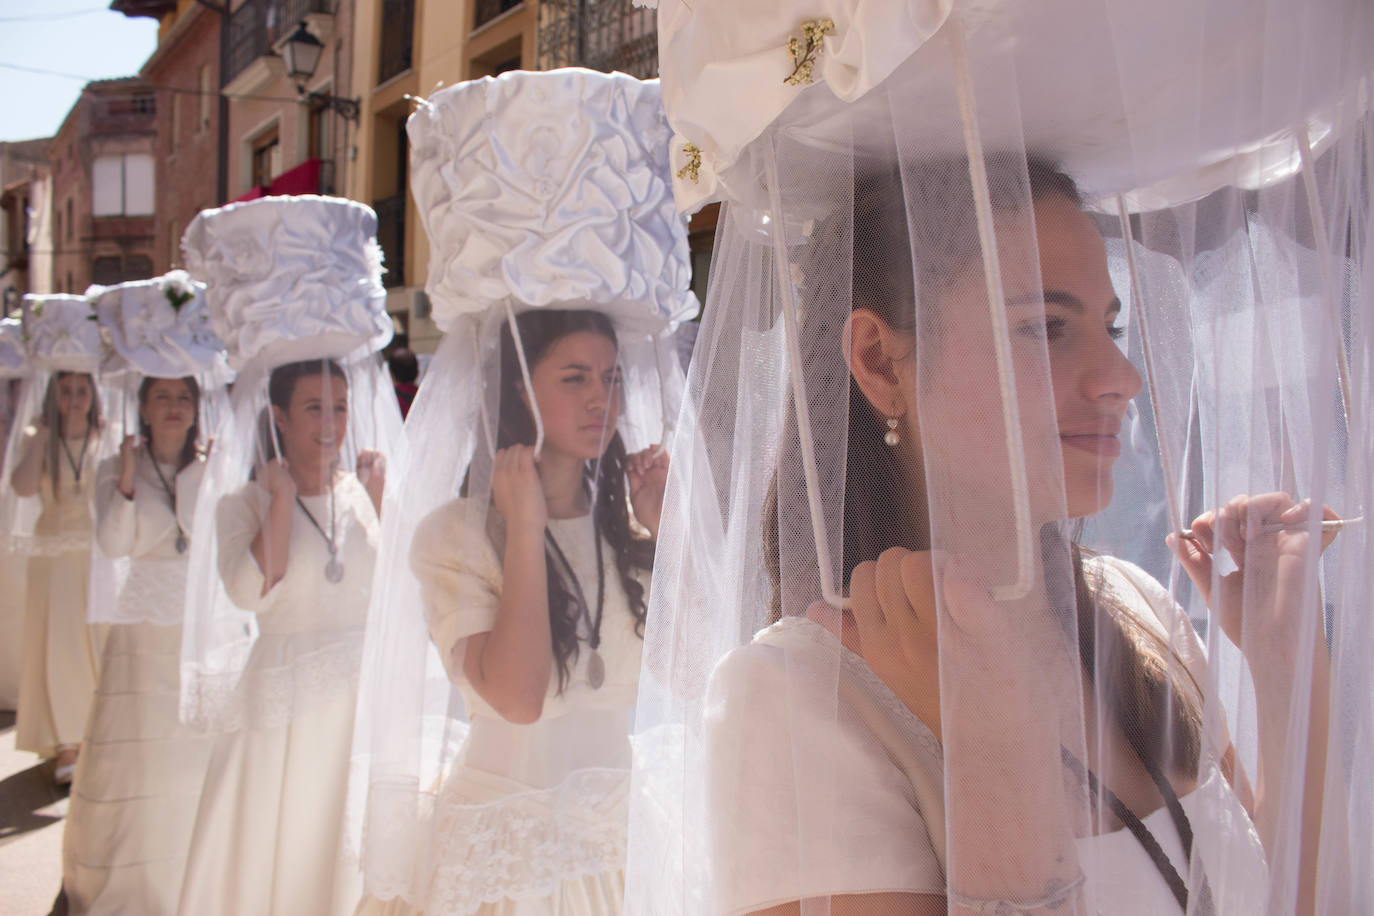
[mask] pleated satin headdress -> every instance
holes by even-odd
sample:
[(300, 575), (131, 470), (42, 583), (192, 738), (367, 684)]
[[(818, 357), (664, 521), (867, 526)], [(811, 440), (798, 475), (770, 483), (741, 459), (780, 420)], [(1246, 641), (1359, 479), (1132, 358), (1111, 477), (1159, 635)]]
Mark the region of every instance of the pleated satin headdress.
[(254, 614), (235, 606), (226, 595), (217, 564), (216, 506), (223, 497), (244, 487), (263, 465), (283, 454), (276, 423), (270, 420), (269, 385), (275, 371), (290, 364), (324, 380), (326, 403), (346, 394), (348, 404), (346, 430), (337, 430), (333, 411), (322, 411), (322, 437), (337, 441), (336, 469), (352, 473), (360, 451), (378, 451), (390, 458), (401, 446), (400, 411), (378, 351), (390, 341), (394, 326), (385, 309), (381, 250), (376, 241), (376, 215), (365, 205), (339, 198), (303, 196), (266, 198), (204, 211), (189, 225), (181, 243), (190, 277), (201, 285), (213, 332), (226, 346), (228, 364), (237, 371), (230, 415), (219, 425), (197, 504), (189, 576), (187, 621), (183, 644), (182, 717), (206, 729), (223, 729), (287, 721), (351, 688), (362, 634), (355, 626), (328, 633), (312, 651), (246, 672), (243, 667), (258, 633)]
[[(674, 339), (678, 323), (695, 315), (685, 223), (674, 208), (668, 165), (668, 131), (656, 82), (574, 68), (547, 72), (513, 72), (449, 87), (420, 103), (409, 121), (412, 191), (431, 243), (427, 290), (436, 324), (445, 334), (408, 418), (411, 459), (397, 503), (384, 514), (384, 543), (378, 575), (388, 586), (374, 595), (360, 707), (354, 787), (369, 891), (384, 898), (403, 896), (419, 907), (541, 892), (551, 875), (574, 877), (623, 857), (624, 825), (611, 824), (611, 843), (591, 844), (574, 825), (538, 859), (499, 875), (448, 868), (431, 877), (425, 869), (456, 853), (454, 843), (481, 843), (479, 823), (502, 813), (435, 797), (438, 777), (465, 747), (470, 712), (430, 640), (419, 583), (410, 565), (419, 523), (435, 509), (462, 495), (469, 529), (499, 537), (500, 520), (489, 516), (492, 454), (509, 444), (506, 415), (525, 412), (513, 391), (529, 394), (530, 446), (542, 447), (544, 419), (528, 378), (538, 355), (526, 349), (546, 324), (580, 314), (614, 338), (620, 383), (618, 422), (608, 450), (634, 451), (667, 440), (680, 396), (681, 372)], [(570, 672), (567, 690), (588, 690), (585, 651)], [(599, 481), (601, 458), (588, 469), (588, 481)]]
[[(5, 447), (3, 467), (9, 475), (22, 458), (26, 434), (36, 429), (42, 434), (55, 419), (57, 407), (55, 387), (60, 374), (77, 373), (91, 376), (94, 415), (103, 419), (92, 432), (88, 450), (98, 458), (118, 448), (119, 423), (109, 423), (110, 416), (118, 416), (122, 406), (121, 390), (103, 384), (100, 369), (111, 352), (96, 323), (92, 303), (89, 297), (65, 294), (24, 295), (17, 333), (23, 356), (13, 351), (16, 326), (8, 318), (5, 349), (12, 352), (5, 365), (25, 379), (13, 405), (14, 417)], [(38, 496), (18, 498), (8, 480), (0, 490), (0, 537), (4, 538), (5, 549), (32, 555), (47, 555), (89, 546), (85, 535), (35, 533), (35, 525), (40, 508)], [(54, 389), (52, 401), (45, 399), (50, 389)]]

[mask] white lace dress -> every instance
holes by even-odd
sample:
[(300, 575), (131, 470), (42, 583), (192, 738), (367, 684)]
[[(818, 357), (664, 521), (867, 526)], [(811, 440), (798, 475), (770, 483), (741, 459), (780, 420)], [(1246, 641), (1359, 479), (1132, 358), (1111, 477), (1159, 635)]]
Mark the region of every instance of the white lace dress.
[(177, 522), (188, 532), (205, 461), (198, 459), (179, 472), (175, 466), (161, 465), (162, 473), (177, 493), (177, 516), (147, 453), (140, 452), (132, 501), (117, 492), (122, 458), (114, 456), (101, 463), (97, 477), (96, 536), (100, 548), (111, 558), (131, 558), (117, 601), (116, 619), (141, 622), (111, 623), (64, 828), (63, 884), (72, 914), (174, 913), (193, 822), (209, 755), (210, 740), (182, 725), (178, 720), (180, 651), (188, 554), (176, 552)]
[[(418, 528), (410, 560), (422, 586), (431, 637), (461, 693), (471, 722), (465, 745), (438, 794), (434, 827), (434, 865), (423, 908), (425, 916), (609, 916), (622, 912), (631, 756), (630, 731), (643, 646), (616, 569), (612, 549), (604, 540), (605, 596), (599, 648), (606, 672), (603, 685), (593, 689), (587, 675), (590, 651), (583, 642), (565, 689), (559, 694), (555, 669), (539, 721), (525, 725), (507, 723), (466, 681), (453, 651), (466, 637), (491, 630), (498, 611), (503, 578), (501, 561), (486, 532), (471, 528), (458, 501), (434, 511)], [(597, 601), (596, 551), (591, 517), (550, 520), (549, 529), (577, 575), (589, 603)], [(407, 913), (403, 905), (368, 905), (362, 912)]]
[[(249, 548), (268, 511), (269, 494), (255, 482), (220, 501), (218, 511), (219, 569), (233, 603), (256, 613), (259, 630), (241, 682), (259, 686), (252, 697), (243, 697), (244, 727), (216, 738), (196, 819), (178, 912), (198, 916), (321, 916), (353, 912), (362, 891), (357, 867), (344, 861), (343, 826), (359, 659), (379, 535), (378, 517), (366, 492), (354, 476), (341, 474), (336, 484), (339, 554), (345, 573), (340, 583), (327, 582), (323, 571), (330, 557), (324, 540), (299, 508), (294, 510), (286, 573), (264, 596), (263, 577)], [(329, 495), (301, 497), (311, 514), (329, 529)]]
[[(712, 823), (710, 856), (716, 872), (716, 913), (740, 914), (808, 897), (885, 892), (945, 895), (945, 881), (909, 776), (897, 766), (851, 702), (842, 695), (836, 710), (833, 660), (839, 650), (841, 673), (884, 713), (939, 787), (943, 755), (937, 738), (855, 654), (840, 646), (829, 631), (805, 617), (786, 617), (722, 660), (712, 677), (706, 726), (708, 802)], [(1263, 849), (1239, 801), (1219, 776), (1180, 798), (1195, 833), (1195, 854), (1201, 862), (1225, 863), (1229, 881), (1216, 899), (1218, 914), (1240, 916), (1263, 911), (1266, 868)], [(1100, 912), (1114, 916), (1157, 916), (1180, 910), (1152, 861), (1127, 830), (1092, 839), (1096, 853), (1085, 877)], [(1111, 588), (1148, 624), (1171, 618), (1174, 611), (1167, 592), (1139, 568), (1113, 558), (1096, 559)], [(1189, 874), (1182, 845), (1165, 808), (1142, 819), (1181, 874)], [(794, 761), (826, 758), (830, 772), (844, 774), (823, 792), (796, 791)], [(823, 817), (828, 828), (808, 837), (808, 868), (798, 869), (797, 823), (816, 824)], [(834, 808), (801, 810), (797, 802), (827, 798)], [(798, 684), (814, 684), (815, 696), (797, 696)], [(818, 675), (808, 680), (803, 669), (813, 663)]]

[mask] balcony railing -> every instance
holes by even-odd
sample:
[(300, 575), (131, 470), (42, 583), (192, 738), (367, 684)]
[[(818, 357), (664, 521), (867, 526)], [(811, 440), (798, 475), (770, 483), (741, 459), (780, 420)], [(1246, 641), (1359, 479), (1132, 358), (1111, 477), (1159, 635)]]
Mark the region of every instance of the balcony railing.
[(229, 35), (227, 65), (222, 76), (222, 85), (227, 85), (259, 57), (265, 54), (270, 46), (268, 35), (268, 12), (270, 4), (265, 0), (247, 0), (229, 15), (228, 26)]
[(90, 131), (95, 134), (125, 133), (143, 131), (152, 131), (156, 129), (156, 97), (151, 91), (128, 96), (98, 96), (90, 111)]
[(522, 4), (523, 0), (478, 0), (475, 4), (475, 13), (474, 30), (479, 27)]
[(257, 59), (270, 53), (272, 44), (277, 40), (289, 34), (309, 13), (335, 13), (336, 0), (246, 0), (229, 15), (229, 50), (227, 66), (222, 77), (223, 84), (227, 85)]
[(275, 0), (278, 8), (274, 24), (278, 38), (288, 33), (310, 14), (333, 14), (336, 9), (336, 0)]
[(412, 64), (414, 21), (414, 0), (382, 0), (382, 23), (378, 83), (383, 83), (395, 76), (410, 69)]
[(543, 0), (539, 6), (538, 69), (577, 66), (609, 72), (617, 70), (643, 78), (652, 78), (658, 75), (655, 10), (634, 7), (631, 0)]
[(405, 215), (407, 194), (401, 193), (390, 197), (373, 201), (372, 206), (378, 218), (377, 239), (384, 255), (386, 272), (383, 276), (383, 285), (388, 288), (404, 286), (405, 236)]

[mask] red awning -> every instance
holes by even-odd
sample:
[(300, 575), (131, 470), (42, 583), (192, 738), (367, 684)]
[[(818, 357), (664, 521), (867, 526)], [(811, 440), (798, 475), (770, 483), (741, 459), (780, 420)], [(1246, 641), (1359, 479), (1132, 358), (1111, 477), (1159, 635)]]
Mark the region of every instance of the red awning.
[(318, 158), (311, 158), (284, 172), (275, 178), (270, 187), (270, 194), (275, 195), (319, 194), (320, 176), (322, 160)]

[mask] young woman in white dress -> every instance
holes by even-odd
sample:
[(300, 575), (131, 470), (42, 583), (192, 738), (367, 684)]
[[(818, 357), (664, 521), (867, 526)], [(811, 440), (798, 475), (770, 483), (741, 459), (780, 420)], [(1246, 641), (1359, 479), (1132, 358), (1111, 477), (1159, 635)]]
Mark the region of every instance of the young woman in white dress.
[(348, 374), (334, 361), (315, 359), (273, 368), (268, 385), (271, 426), (261, 429), (262, 445), (280, 442), (280, 455), (258, 466), (252, 480), (220, 500), (216, 509), (217, 567), (230, 601), (255, 615), (259, 633), (244, 664), (242, 682), (251, 690), (281, 677), (311, 679), (310, 660), (343, 647), (345, 667), (303, 692), (289, 713), (256, 720), (251, 711), (283, 703), (282, 696), (243, 696), (248, 718), (215, 740), (190, 842), (178, 913), (326, 914), (351, 912), (360, 894), (357, 872), (342, 861), (341, 847), (355, 692), (348, 676), (366, 616), (379, 534), (378, 517), (386, 469), (376, 452), (360, 452), (357, 475), (340, 469), (338, 458), (351, 421)]
[[(434, 644), (465, 703), (471, 724), (464, 751), (437, 793), (433, 871), (424, 912), (432, 914), (612, 914), (621, 912), (624, 879), (620, 866), (556, 881), (542, 893), (500, 890), (504, 882), (516, 889), (540, 868), (538, 849), (561, 833), (588, 847), (580, 854), (596, 857), (597, 829), (581, 818), (604, 819), (607, 840), (624, 830), (627, 779), (631, 758), (629, 727), (639, 673), (645, 601), (669, 457), (655, 446), (628, 456), (617, 430), (623, 392), (615, 331), (609, 318), (596, 311), (538, 309), (517, 316), (532, 385), (527, 394), (509, 328), (501, 331), (502, 381), (497, 447), (491, 470), (491, 512), (476, 511), (465, 497), (441, 507), (419, 524), (411, 554)], [(536, 459), (533, 399), (543, 421), (543, 444)], [(587, 783), (580, 793), (560, 794), (570, 779)], [(471, 810), (489, 807), (489, 816), (474, 818)]]
[(54, 545), (37, 552), (29, 561), (16, 747), (56, 760), (54, 777), (59, 784), (71, 783), (99, 670), (101, 643), (99, 630), (87, 624), (86, 614), (96, 470), (104, 424), (97, 387), (90, 373), (58, 371), (50, 376), (35, 425), (24, 431), (17, 464), (10, 473), (10, 483), (18, 497), (38, 496), (42, 507), (34, 529), (35, 541)]
[(189, 540), (197, 493), (204, 471), (205, 455), (199, 425), (201, 394), (197, 379), (145, 377), (138, 389), (139, 433), (125, 437), (118, 454), (100, 463), (96, 485), (96, 543), (106, 558), (128, 558), (128, 567), (116, 598), (106, 639), (101, 669), (64, 829), (64, 888), (71, 912), (173, 914), (211, 743), (179, 722), (179, 668)]
[[(947, 558), (941, 565), (930, 548), (931, 504), (924, 488), (923, 421), (945, 432), (933, 465), (958, 452), (967, 478), (998, 486), (999, 457), (978, 448), (989, 397), (980, 384), (993, 375), (989, 354), (974, 344), (986, 319), (981, 284), (952, 284), (938, 304), (939, 338), (918, 356), (900, 268), (873, 253), (900, 227), (893, 174), (861, 180), (855, 201), (854, 305), (846, 346), (851, 377), (844, 540), (850, 607), (842, 613), (821, 602), (764, 630), (719, 665), (711, 683), (708, 775), (717, 861), (732, 862), (721, 909), (784, 916), (806, 912), (803, 901), (826, 901), (832, 914), (977, 912), (984, 895), (971, 890), (951, 899), (945, 885), (948, 861), (1003, 888), (1010, 868), (1021, 890), (988, 898), (1068, 907), (1084, 886), (1106, 913), (1146, 913), (1186, 909), (1190, 889), (1203, 909), (1242, 914), (1263, 906), (1265, 845), (1277, 844), (1264, 779), (1281, 768), (1262, 757), (1256, 793), (1222, 733), (1204, 728), (1201, 687), (1208, 679), (1204, 649), (1165, 588), (1134, 564), (1070, 547), (1081, 683), (1059, 679), (1052, 665), (1064, 624), (1050, 619), (1007, 621), (977, 577)], [(1048, 347), (1068, 515), (1080, 519), (1107, 507), (1124, 415), (1143, 382), (1115, 342), (1123, 332), (1103, 244), (1070, 178), (1031, 159), (1029, 181), (1043, 315), (1009, 309), (1015, 348)], [(1241, 627), (1290, 628), (1286, 642), (1297, 646), (1321, 620), (1300, 615), (1306, 530), (1246, 536), (1247, 516), (1299, 526), (1309, 510), (1282, 493), (1238, 499), (1193, 521), (1194, 540), (1170, 540), (1203, 595), (1210, 591), (1211, 550), (1225, 548), (1242, 574), (1256, 561), (1271, 569), (1271, 597), (1244, 605), (1226, 581), (1217, 606), (1227, 636), (1241, 645)], [(804, 756), (835, 754), (846, 777), (825, 801), (836, 806), (832, 845), (809, 836), (807, 852), (822, 861), (812, 873), (766, 868), (754, 858), (769, 847), (785, 862), (804, 842), (788, 832), (806, 818), (791, 807), (808, 795), (804, 776), (742, 768), (738, 762), (783, 752)], [(939, 787), (951, 707), (941, 703), (944, 691), (954, 692), (959, 740), (978, 744), (942, 805), (974, 825), (1015, 817), (1025, 830), (988, 834), (939, 822), (909, 775), (913, 769)], [(1259, 739), (1266, 754), (1282, 753), (1287, 694), (1302, 666), (1269, 652), (1246, 657), (1256, 677)], [(1066, 827), (1065, 774), (1086, 780), (1097, 813), (1094, 830), (1116, 838), (1077, 851)], [(1045, 711), (1080, 689), (1085, 697), (1087, 761), (1053, 749), (1062, 741)], [(1317, 639), (1310, 739), (1324, 750), (1329, 660)], [(807, 663), (823, 670), (839, 638), (839, 725), (829, 727), (835, 681), (789, 679), (785, 668)], [(765, 508), (764, 534), (776, 609), (787, 586), (780, 571), (776, 497)], [(912, 400), (918, 378), (948, 379), (963, 395)], [(1224, 860), (1251, 880), (1208, 886), (1205, 863)], [(1199, 764), (1209, 750), (1224, 766), (1216, 784), (1200, 785)], [(1230, 840), (1210, 822), (1217, 797), (1229, 797)], [(958, 276), (960, 268), (931, 257), (922, 278)], [(1236, 842), (1235, 827), (1253, 819), (1260, 829), (1254, 843)], [(1030, 289), (1008, 276), (1007, 300), (1032, 300)], [(879, 841), (861, 857), (844, 852), (861, 834)], [(915, 764), (894, 755), (882, 727), (890, 727)], [(1010, 261), (1018, 239), (1008, 228), (1001, 244)], [(811, 695), (766, 688), (803, 682)], [(938, 850), (947, 829), (963, 843)], [(1054, 768), (1038, 771), (1030, 762), (1048, 759)]]
[(694, 313), (685, 230), (668, 197), (666, 135), (658, 86), (623, 74), (569, 69), (505, 74), (444, 88), (419, 107), (409, 122), (413, 191), (431, 243), (428, 291), (443, 338), (406, 422), (409, 456), (395, 509), (389, 508), (378, 575), (388, 581), (370, 616), (360, 700), (361, 849), (369, 897), (360, 912), (423, 912), (428, 916), (621, 913), (633, 752), (630, 733), (639, 680), (648, 587), (669, 460), (663, 444), (681, 382), (673, 340), (677, 322)]
[(1369, 503), (1368, 379), (1352, 367), (1370, 354), (1369, 246), (1372, 207), (1364, 174), (1371, 125), (1361, 116), (1320, 121), (1364, 85), (1374, 26), (1367, 7), (1338, 0), (1279, 10), (1253, 29), (1191, 44), (1193, 5), (1102, 0), (1025, 4), (662, 0), (657, 33), (681, 209), (723, 197), (707, 302), (688, 380), (654, 573), (639, 706), (626, 904), (634, 911), (667, 914), (1295, 913), (1357, 910), (1368, 897), (1368, 841), (1350, 811), (1371, 812), (1369, 761), (1352, 751), (1371, 716), (1367, 598), (1372, 543), (1354, 519)]

